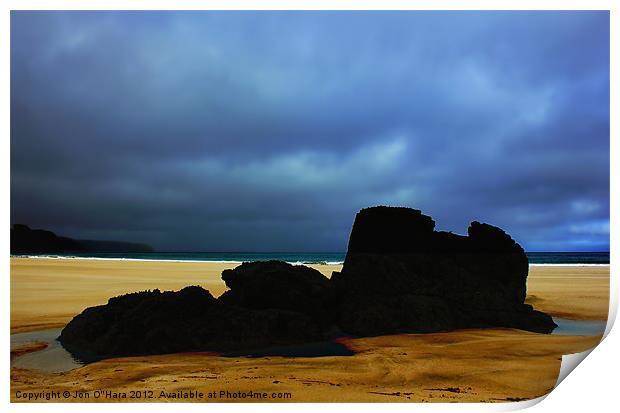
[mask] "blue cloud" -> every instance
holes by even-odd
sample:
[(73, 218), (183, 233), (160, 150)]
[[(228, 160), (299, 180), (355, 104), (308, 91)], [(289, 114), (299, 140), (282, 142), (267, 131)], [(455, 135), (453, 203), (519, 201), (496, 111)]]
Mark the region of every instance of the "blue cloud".
[(360, 208), (380, 203), (418, 207), (435, 217), (442, 229), (465, 233), (468, 222), (477, 218), (503, 227), (529, 250), (609, 249), (609, 230), (597, 223), (609, 221), (609, 12), (504, 12), (24, 12), (11, 13), (11, 221), (28, 223), (77, 237), (112, 238), (149, 242), (161, 249), (344, 251), (354, 213)]

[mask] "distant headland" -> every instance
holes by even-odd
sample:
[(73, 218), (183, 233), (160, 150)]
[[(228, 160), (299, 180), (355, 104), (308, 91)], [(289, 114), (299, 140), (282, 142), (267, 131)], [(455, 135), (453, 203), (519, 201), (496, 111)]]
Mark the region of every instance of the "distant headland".
[(41, 229), (32, 229), (28, 226), (23, 224), (13, 224), (11, 230), (11, 240), (10, 250), (11, 254), (26, 254), (31, 253), (35, 254), (46, 253), (101, 252), (152, 252), (154, 248), (145, 244), (116, 241), (88, 240), (81, 240), (57, 235), (53, 232)]
[(242, 264), (221, 274), (229, 290), (217, 299), (199, 286), (187, 287), (177, 292), (145, 291), (111, 298), (106, 305), (88, 308), (74, 318), (63, 330), (59, 339), (65, 348), (85, 362), (111, 357), (198, 351), (231, 352), (329, 340), (345, 335), (366, 336), (402, 333), (426, 333), (468, 328), (513, 328), (549, 334), (556, 326), (551, 317), (525, 303), (528, 259), (520, 245), (501, 229), (487, 224), (472, 222), (466, 236), (436, 231), (433, 219), (416, 209), (379, 206), (361, 210), (355, 218), (342, 271), (333, 273), (331, 279), (309, 267), (277, 261), (262, 261)]

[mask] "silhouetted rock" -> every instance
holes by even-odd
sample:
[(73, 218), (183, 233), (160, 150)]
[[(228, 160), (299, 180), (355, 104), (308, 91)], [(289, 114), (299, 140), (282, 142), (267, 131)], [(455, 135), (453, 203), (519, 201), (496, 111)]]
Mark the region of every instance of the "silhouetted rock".
[(218, 301), (225, 303), (254, 310), (267, 309), (273, 309), (288, 310), (305, 314), (326, 327), (330, 324), (332, 315), (330, 310), (334, 299), (329, 279), (317, 270), (301, 265), (296, 266), (280, 261), (269, 261), (265, 262), (254, 262), (244, 263), (234, 269), (222, 271), (222, 278), (230, 289), (223, 294)]
[(181, 350), (192, 343), (193, 325), (215, 304), (215, 298), (207, 291), (199, 287), (187, 287), (177, 293), (167, 292), (162, 293), (158, 290), (133, 293), (109, 299), (106, 305), (88, 308), (74, 318), (63, 330), (59, 339), (65, 348), (84, 361), (89, 361), (111, 356), (163, 353), (174, 350)]
[(106, 305), (88, 308), (72, 319), (63, 330), (59, 339), (65, 348), (78, 358), (87, 362), (110, 357), (203, 351), (223, 352), (237, 350), (263, 348), (271, 346), (315, 341), (322, 336), (316, 323), (308, 316), (297, 312), (280, 309), (268, 309), (252, 310), (218, 302), (208, 291), (198, 287), (187, 287), (177, 292), (161, 292), (157, 290), (130, 294), (110, 299)]
[(23, 224), (14, 224), (11, 229), (11, 242), (10, 249), (12, 254), (66, 253), (101, 252), (113, 253), (142, 252), (151, 252), (154, 250), (148, 245), (135, 243), (116, 241), (84, 240), (78, 240), (60, 236), (50, 231), (38, 229), (34, 230)]
[(321, 273), (308, 267), (296, 266), (277, 261), (244, 263), (233, 270), (224, 270), (222, 277), (231, 289), (217, 300), (207, 291), (199, 287), (187, 287), (178, 292), (147, 291), (111, 298), (107, 305), (89, 308), (73, 319), (63, 330), (59, 339), (65, 348), (84, 361), (91, 361), (109, 357), (195, 351), (228, 352), (238, 350), (250, 350), (283, 345), (312, 342), (325, 338), (329, 324), (324, 306), (329, 298), (330, 282)]
[(528, 261), (524, 251), (512, 238), (499, 228), (473, 221), (468, 230), (468, 237), (434, 230), (434, 221), (417, 210), (405, 208), (374, 207), (361, 210), (356, 216), (349, 243), (349, 247), (342, 271), (333, 273), (332, 281), (339, 297), (338, 324), (344, 331), (359, 335), (371, 335), (399, 332), (431, 332), (476, 327), (511, 327), (546, 333), (551, 332), (556, 326), (548, 315), (533, 310), (531, 306), (524, 304), (528, 271)]
[(551, 317), (524, 304), (528, 271), (528, 261), (523, 249), (502, 230), (487, 224), (471, 223), (466, 236), (434, 231), (434, 221), (417, 210), (405, 208), (375, 207), (362, 210), (357, 215), (352, 229), (347, 255), (341, 272), (334, 272), (330, 281), (315, 269), (274, 261), (245, 263), (231, 270), (223, 271), (222, 278), (230, 289), (217, 299), (201, 287), (188, 287), (178, 292), (149, 291), (112, 298), (106, 305), (86, 309), (63, 329), (60, 340), (67, 349), (83, 360), (95, 360), (107, 357), (194, 351), (234, 352), (324, 340), (337, 332), (363, 336), (407, 332), (435, 332), (466, 328), (506, 327), (549, 333), (556, 327)]

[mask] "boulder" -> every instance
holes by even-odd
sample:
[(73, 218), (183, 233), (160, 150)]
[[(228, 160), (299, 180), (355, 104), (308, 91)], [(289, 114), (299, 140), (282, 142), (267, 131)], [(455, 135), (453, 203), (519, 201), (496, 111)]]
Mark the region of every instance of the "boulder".
[(329, 279), (315, 269), (301, 265), (293, 265), (280, 261), (268, 261), (264, 262), (251, 262), (245, 263), (233, 269), (223, 270), (222, 279), (230, 289), (221, 296), (219, 301), (227, 304), (256, 310), (267, 309), (274, 309), (287, 310), (304, 314), (310, 317), (326, 327), (331, 321), (330, 307), (332, 307), (334, 297)]
[(107, 304), (86, 309), (80, 314), (73, 318), (62, 331), (59, 340), (68, 351), (81, 360), (90, 361), (108, 357), (163, 353), (193, 349), (193, 327), (200, 322), (215, 304), (216, 300), (209, 292), (199, 287), (187, 287), (178, 292), (162, 292), (158, 290), (133, 293), (109, 299)]
[(320, 306), (328, 298), (329, 280), (319, 272), (309, 268), (278, 262), (262, 262), (241, 265), (234, 270), (225, 271), (223, 277), (231, 290), (216, 300), (208, 291), (197, 286), (187, 287), (177, 292), (144, 291), (111, 298), (106, 305), (88, 308), (72, 319), (62, 331), (58, 341), (79, 360), (87, 362), (113, 357), (203, 351), (225, 353), (320, 341), (327, 337), (329, 323), (326, 319), (326, 310)]

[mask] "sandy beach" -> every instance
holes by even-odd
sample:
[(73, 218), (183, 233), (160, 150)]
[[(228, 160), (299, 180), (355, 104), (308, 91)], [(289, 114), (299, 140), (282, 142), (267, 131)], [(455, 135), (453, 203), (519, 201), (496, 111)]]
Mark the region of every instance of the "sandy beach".
[[(407, 334), (345, 340), (345, 344), (357, 352), (354, 356), (340, 357), (300, 358), (267, 357), (261, 358), (227, 358), (204, 354), (178, 354), (105, 360), (63, 373), (48, 373), (16, 368), (11, 368), (11, 399), (22, 402), (24, 392), (78, 390), (90, 394), (89, 399), (71, 398), (62, 401), (146, 401), (129, 397), (131, 391), (147, 391), (148, 401), (176, 401), (170, 394), (180, 390), (201, 391), (205, 397), (186, 400), (206, 402), (247, 401), (342, 401), (441, 401), (511, 401), (539, 397), (552, 389), (559, 371), (561, 355), (583, 351), (596, 345), (601, 337), (546, 335), (508, 329), (490, 329), (431, 334)], [(146, 289), (177, 290), (187, 285), (200, 285), (218, 297), (226, 288), (220, 278), (221, 270), (237, 266), (233, 263), (34, 259), (12, 257), (11, 262), (11, 333), (61, 327), (86, 307), (105, 303), (112, 296)], [(528, 282), (528, 302), (555, 317), (588, 320), (607, 320), (609, 289), (609, 266), (531, 266)], [(208, 398), (209, 392), (266, 392), (268, 399)], [(315, 265), (316, 269), (328, 276), (341, 267), (336, 265)], [(119, 398), (93, 398), (97, 389), (109, 390)]]
[(534, 307), (555, 317), (560, 317), (572, 319), (590, 319), (607, 320), (609, 305), (609, 282), (610, 270), (609, 266), (531, 266), (528, 279), (527, 288), (528, 292), (526, 302), (533, 305)]

